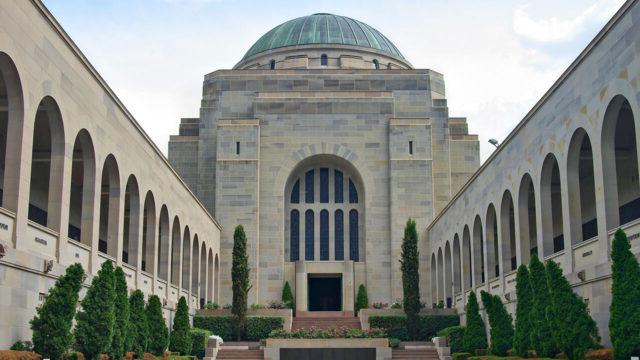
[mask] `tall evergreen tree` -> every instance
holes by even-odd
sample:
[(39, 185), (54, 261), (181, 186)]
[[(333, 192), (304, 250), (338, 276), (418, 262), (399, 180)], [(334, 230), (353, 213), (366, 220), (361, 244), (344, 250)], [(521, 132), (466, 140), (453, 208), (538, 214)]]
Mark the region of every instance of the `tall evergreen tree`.
[(232, 308), (232, 312), (234, 316), (236, 338), (239, 340), (243, 339), (246, 318), (248, 293), (251, 288), (249, 277), (250, 269), (248, 263), (248, 257), (246, 252), (247, 244), (246, 236), (242, 225), (238, 225), (235, 229), (234, 234), (234, 243), (232, 255), (232, 289), (233, 295)]
[(149, 297), (145, 312), (148, 326), (148, 339), (147, 350), (157, 356), (163, 355), (167, 347), (169, 340), (168, 330), (163, 317), (162, 306), (159, 298), (156, 294)]
[(637, 259), (630, 250), (630, 244), (624, 231), (618, 229), (615, 234), (613, 241), (611, 254), (612, 262), (612, 299), (610, 307), (610, 315), (609, 328), (615, 360), (626, 360), (634, 356), (640, 356), (640, 269)]
[(409, 219), (405, 225), (403, 241), (401, 247), (401, 260), (400, 258), (403, 286), (403, 308), (405, 312), (407, 320), (407, 333), (410, 339), (417, 340), (419, 337), (419, 312), (421, 308), (419, 288), (419, 254), (417, 244), (418, 239), (417, 237), (416, 224), (413, 219)]
[(477, 300), (476, 294), (472, 291), (469, 295), (466, 307), (466, 325), (463, 337), (463, 348), (468, 352), (473, 354), (476, 350), (487, 349), (487, 343), (485, 326), (479, 312), (479, 306)]
[(587, 305), (577, 294), (573, 292), (571, 285), (563, 275), (559, 266), (555, 262), (549, 261), (546, 267), (546, 272), (551, 298), (551, 304), (547, 311), (547, 317), (550, 321), (551, 326), (556, 343), (563, 352), (572, 360), (578, 360), (583, 359), (584, 355), (587, 351), (598, 347), (600, 339), (596, 324), (588, 313)]
[(129, 342), (128, 349), (136, 354), (138, 358), (142, 358), (142, 356), (147, 350), (149, 332), (146, 313), (145, 312), (145, 308), (144, 295), (141, 290), (138, 289), (133, 292), (129, 299), (130, 309), (130, 334), (128, 338)]
[(532, 346), (531, 337), (532, 328), (533, 297), (533, 293), (531, 285), (529, 272), (526, 265), (520, 265), (517, 272), (516, 279), (516, 288), (517, 304), (516, 313), (515, 332), (513, 342), (513, 350), (516, 355), (522, 357), (527, 357)]
[(115, 293), (114, 280), (114, 269), (111, 261), (103, 261), (101, 268), (93, 279), (91, 285), (81, 303), (82, 310), (76, 315), (76, 323), (75, 334), (78, 350), (84, 354), (85, 358), (90, 359), (98, 359), (100, 354), (107, 354), (110, 352), (112, 343), (115, 319), (114, 308)]
[(502, 356), (507, 355), (507, 351), (511, 348), (513, 340), (513, 332), (512, 319), (505, 307), (500, 297), (492, 295), (485, 291), (481, 291), (481, 298), (489, 318), (490, 330), (490, 353), (495, 355)]
[(36, 315), (30, 322), (32, 333), (32, 340), (34, 347), (34, 351), (46, 358), (57, 360), (69, 349), (73, 342), (73, 335), (71, 331), (72, 323), (76, 310), (76, 306), (78, 299), (84, 276), (84, 271), (79, 263), (75, 263), (67, 268), (65, 274), (58, 279), (53, 287), (49, 289), (47, 296), (43, 304), (36, 309)]
[(181, 296), (178, 303), (175, 316), (173, 322), (173, 327), (170, 336), (169, 350), (173, 352), (178, 352), (182, 355), (187, 355), (191, 353), (192, 343), (189, 320), (188, 307), (185, 297)]
[(295, 310), (295, 303), (290, 285), (289, 285), (288, 281), (286, 281), (282, 291), (281, 301), (289, 308)]
[(358, 288), (358, 289), (356, 300), (355, 307), (356, 315), (361, 309), (368, 308), (368, 296), (366, 288), (364, 284), (360, 284)]
[(118, 266), (114, 271), (115, 291), (114, 309), (115, 313), (115, 319), (112, 344), (110, 355), (115, 360), (123, 358), (127, 350), (126, 345), (129, 332), (129, 322), (130, 314), (127, 283), (126, 282), (125, 274), (122, 268)]
[(551, 300), (544, 265), (535, 254), (531, 259), (530, 264), (530, 275), (534, 301), (532, 316), (532, 345), (538, 357), (554, 357), (559, 352), (552, 334), (551, 327), (547, 318), (547, 309), (550, 305)]

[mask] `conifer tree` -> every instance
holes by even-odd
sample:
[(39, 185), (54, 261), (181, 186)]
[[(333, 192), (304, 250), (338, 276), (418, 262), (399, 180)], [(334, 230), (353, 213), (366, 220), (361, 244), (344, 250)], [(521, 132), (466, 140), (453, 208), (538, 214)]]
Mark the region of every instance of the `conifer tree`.
[(114, 278), (114, 269), (111, 261), (103, 261), (101, 268), (93, 279), (91, 285), (81, 303), (82, 310), (77, 314), (76, 319), (75, 337), (78, 350), (83, 353), (86, 359), (98, 359), (101, 354), (107, 354), (110, 352), (112, 343), (115, 319), (114, 308), (115, 293)]
[(359, 288), (358, 289), (355, 307), (356, 315), (362, 309), (368, 308), (368, 296), (366, 288), (364, 284), (360, 284)]
[(148, 339), (147, 350), (157, 356), (163, 355), (167, 347), (169, 339), (168, 330), (163, 317), (162, 306), (159, 298), (156, 294), (149, 297), (145, 312), (148, 326)]
[(417, 244), (417, 237), (416, 224), (413, 219), (409, 219), (405, 227), (403, 241), (401, 247), (401, 260), (400, 258), (403, 286), (403, 308), (405, 312), (407, 320), (407, 334), (410, 339), (415, 340), (419, 339), (419, 312), (421, 308), (419, 288), (419, 254)]
[(175, 316), (173, 322), (173, 327), (170, 336), (170, 343), (169, 347), (170, 351), (179, 353), (182, 355), (187, 355), (191, 353), (192, 343), (189, 320), (188, 307), (185, 297), (181, 296), (178, 303)]
[(469, 295), (466, 310), (466, 325), (463, 337), (463, 348), (469, 353), (474, 354), (475, 350), (486, 349), (487, 345), (485, 326), (479, 312), (479, 307), (475, 293), (472, 291)]
[(112, 359), (120, 359), (124, 357), (125, 351), (129, 350), (126, 346), (129, 333), (129, 319), (130, 315), (129, 304), (129, 300), (127, 294), (128, 290), (126, 281), (125, 274), (122, 268), (118, 266), (114, 271), (115, 291), (115, 301), (114, 305), (115, 319), (112, 344), (110, 355), (111, 355)]
[(587, 306), (583, 300), (573, 291), (570, 284), (564, 276), (559, 266), (555, 262), (551, 261), (546, 265), (546, 272), (551, 298), (551, 302), (550, 306), (547, 310), (547, 317), (550, 321), (555, 341), (559, 348), (563, 352), (572, 360), (578, 360), (583, 359), (586, 352), (599, 346), (600, 337), (599, 337), (596, 324), (588, 313)]
[(289, 284), (287, 280), (283, 288), (281, 299), (284, 304), (289, 308), (295, 310), (295, 303), (290, 285)]
[(522, 264), (518, 269), (516, 277), (516, 288), (517, 304), (516, 313), (515, 332), (513, 342), (513, 346), (514, 354), (523, 358), (527, 357), (532, 346), (531, 339), (532, 326), (533, 296), (531, 285), (529, 272), (526, 265)]
[(142, 355), (147, 351), (147, 347), (149, 332), (145, 310), (144, 295), (141, 290), (138, 289), (133, 292), (129, 299), (130, 309), (130, 327), (129, 344), (128, 349), (136, 354), (138, 358), (142, 358)]
[(246, 251), (247, 245), (246, 236), (242, 225), (238, 225), (235, 229), (234, 234), (234, 243), (232, 255), (232, 290), (233, 294), (232, 307), (232, 312), (234, 316), (235, 324), (235, 332), (237, 340), (243, 339), (246, 318), (248, 293), (251, 288), (249, 277), (250, 269), (248, 263), (248, 259)]
[(630, 244), (624, 231), (618, 229), (614, 236), (611, 253), (612, 263), (612, 299), (610, 307), (610, 315), (609, 328), (615, 360), (629, 359), (633, 356), (640, 356), (640, 269), (637, 259), (630, 250)]
[(496, 295), (492, 295), (485, 291), (481, 291), (481, 298), (489, 318), (490, 330), (490, 353), (499, 356), (505, 356), (511, 347), (513, 340), (513, 331), (512, 320), (500, 298)]
[(532, 316), (532, 345), (538, 357), (554, 357), (559, 352), (554, 340), (549, 321), (547, 319), (547, 309), (550, 305), (551, 300), (546, 278), (545, 267), (535, 254), (533, 255), (530, 262), (530, 277), (534, 300)]
[(65, 274), (58, 279), (53, 287), (49, 289), (47, 296), (43, 304), (36, 309), (36, 315), (30, 322), (32, 333), (32, 340), (34, 347), (34, 351), (46, 358), (57, 360), (69, 349), (73, 342), (72, 323), (76, 310), (76, 306), (78, 299), (84, 276), (84, 271), (79, 263), (75, 263), (67, 268)]

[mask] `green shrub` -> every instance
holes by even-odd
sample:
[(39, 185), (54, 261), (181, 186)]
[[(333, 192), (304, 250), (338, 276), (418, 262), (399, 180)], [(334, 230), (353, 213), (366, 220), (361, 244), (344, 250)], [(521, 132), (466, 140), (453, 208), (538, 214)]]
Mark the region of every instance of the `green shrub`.
[(491, 354), (501, 356), (507, 356), (507, 351), (511, 348), (513, 341), (513, 332), (512, 319), (505, 307), (500, 297), (496, 295), (492, 295), (483, 290), (481, 293), (482, 302), (488, 315), (490, 327), (490, 349)]
[[(429, 315), (429, 316), (419, 316), (419, 340), (427, 340), (436, 335), (441, 330), (448, 327), (459, 325), (459, 317), (456, 315)], [(389, 337), (399, 338), (404, 341), (409, 340), (406, 324), (406, 317), (401, 315), (393, 316), (381, 315), (383, 316), (371, 316), (369, 319), (370, 328), (377, 328), (385, 330)]]
[(369, 324), (370, 328), (374, 328), (383, 329), (387, 333), (388, 337), (397, 338), (403, 340), (407, 340), (408, 338), (406, 327), (406, 316), (373, 316), (369, 317)]
[(178, 352), (181, 354), (190, 354), (191, 352), (192, 341), (190, 333), (190, 324), (188, 310), (188, 306), (185, 297), (181, 296), (178, 302), (175, 317), (174, 317), (172, 330), (170, 334), (169, 350), (173, 352)]
[(126, 346), (128, 342), (130, 329), (129, 326), (130, 311), (129, 306), (128, 291), (125, 274), (122, 268), (118, 266), (114, 272), (115, 289), (114, 308), (115, 319), (113, 333), (113, 337), (109, 356), (110, 355), (113, 359), (120, 359), (124, 357), (126, 351), (130, 349)]
[(274, 302), (270, 302), (268, 306), (269, 309), (290, 309), (289, 305), (288, 305), (283, 302), (273, 301)]
[(531, 335), (532, 329), (533, 293), (531, 285), (529, 272), (526, 265), (520, 265), (517, 272), (516, 279), (516, 290), (517, 304), (515, 330), (513, 341), (513, 350), (514, 354), (523, 357), (527, 357), (531, 348), (532, 350)]
[(93, 279), (91, 285), (81, 303), (82, 310), (78, 312), (76, 318), (75, 337), (78, 350), (83, 353), (88, 360), (97, 359), (100, 354), (108, 354), (111, 348), (115, 318), (114, 309), (115, 292), (114, 269), (111, 261), (106, 261), (102, 263), (101, 268)]
[(428, 340), (437, 335), (438, 332), (443, 329), (454, 326), (458, 326), (460, 323), (458, 315), (430, 315), (426, 316), (420, 316), (420, 339)]
[(209, 331), (204, 329), (195, 328), (191, 328), (190, 332), (192, 340), (192, 344), (191, 355), (192, 355), (200, 359), (204, 358), (205, 352), (207, 346), (208, 338), (213, 334)]
[(140, 359), (145, 351), (146, 353), (148, 343), (149, 331), (147, 319), (145, 311), (144, 295), (141, 290), (138, 289), (133, 292), (129, 299), (130, 309), (130, 330), (129, 335), (130, 345), (128, 350), (133, 351)]
[(463, 338), (463, 347), (467, 352), (472, 353), (479, 349), (487, 349), (487, 343), (485, 326), (479, 312), (479, 308), (475, 292), (472, 291), (469, 295), (466, 307), (466, 326)]
[(290, 309), (295, 309), (295, 303), (291, 288), (288, 282), (288, 280), (283, 287), (281, 299), (284, 304)]
[(451, 358), (452, 356), (452, 360), (466, 360), (472, 356), (472, 354), (467, 352), (458, 352), (456, 353), (452, 353)]
[(402, 309), (402, 303), (401, 303), (397, 301), (393, 303), (392, 303), (390, 307), (392, 309)]
[(532, 315), (532, 327), (531, 336), (532, 346), (539, 357), (553, 357), (560, 352), (555, 342), (547, 316), (547, 310), (550, 305), (551, 297), (549, 291), (544, 265), (535, 254), (530, 259), (529, 269), (534, 301)]
[(420, 336), (420, 322), (419, 313), (421, 308), (419, 282), (419, 263), (418, 238), (416, 228), (416, 223), (413, 219), (409, 219), (406, 224), (404, 231), (404, 235), (401, 247), (401, 257), (400, 262), (402, 275), (403, 291), (403, 308), (407, 318), (406, 322), (407, 332), (410, 339), (417, 340)]
[(282, 329), (278, 329), (274, 330), (269, 334), (268, 338), (282, 338), (305, 339), (326, 339), (349, 338), (385, 338), (389, 336), (381, 329), (372, 329), (367, 331), (355, 328), (349, 328), (343, 327), (338, 329), (331, 328), (327, 329), (301, 329), (290, 332)]
[(10, 348), (10, 350), (17, 351), (27, 351), (29, 352), (34, 351), (33, 348), (33, 343), (30, 341), (16, 341)]
[(214, 302), (207, 302), (206, 306), (205, 304), (205, 309), (213, 309), (215, 310), (220, 308), (220, 305), (218, 303)]
[(243, 226), (238, 224), (235, 229), (233, 238), (234, 238), (232, 257), (232, 267), (231, 271), (232, 279), (232, 312), (234, 316), (235, 333), (236, 339), (242, 339), (244, 336), (244, 330), (246, 318), (248, 293), (251, 288), (249, 277), (250, 270), (248, 262), (247, 250), (247, 241)]
[(360, 284), (358, 288), (357, 296), (355, 306), (355, 311), (357, 315), (359, 311), (359, 310), (363, 309), (368, 308), (368, 296), (366, 288), (363, 284)]
[(165, 323), (162, 311), (162, 306), (159, 297), (156, 295), (149, 296), (147, 305), (145, 310), (146, 314), (149, 332), (148, 345), (147, 347), (149, 352), (159, 356), (163, 354), (167, 347), (169, 339), (168, 329)]
[(612, 298), (610, 308), (610, 316), (609, 327), (615, 360), (626, 360), (632, 356), (640, 356), (640, 267), (636, 258), (630, 250), (630, 243), (624, 231), (618, 230), (615, 234), (612, 245), (611, 257), (612, 261)]
[(443, 329), (438, 332), (438, 336), (443, 336), (447, 338), (447, 343), (450, 348), (450, 351), (453, 353), (461, 352), (463, 349), (463, 340), (465, 328), (464, 326), (454, 326)]
[(400, 339), (394, 338), (390, 338), (388, 339), (389, 345), (389, 347), (396, 348), (398, 347), (401, 341)]
[(48, 293), (43, 304), (36, 309), (36, 315), (30, 322), (32, 331), (32, 340), (34, 350), (45, 358), (58, 359), (68, 350), (74, 340), (71, 332), (73, 319), (76, 312), (76, 306), (79, 296), (78, 294), (83, 282), (84, 272), (81, 265), (77, 263), (67, 267), (65, 274), (58, 279), (53, 287), (49, 289)]
[(281, 317), (259, 317), (248, 317), (246, 321), (245, 330), (245, 340), (252, 341), (256, 341), (266, 339), (272, 330), (279, 329), (283, 329), (284, 319)]
[(214, 335), (220, 336), (224, 341), (229, 341), (233, 339), (233, 316), (195, 316), (193, 320), (193, 327), (203, 329), (210, 331)]
[(266, 309), (266, 306), (262, 304), (251, 304), (250, 308), (253, 310), (264, 309)]

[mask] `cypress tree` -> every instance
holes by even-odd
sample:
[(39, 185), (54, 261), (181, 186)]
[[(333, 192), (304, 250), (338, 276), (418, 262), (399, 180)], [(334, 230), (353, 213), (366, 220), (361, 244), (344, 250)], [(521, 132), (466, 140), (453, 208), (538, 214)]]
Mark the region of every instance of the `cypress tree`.
[(401, 260), (400, 258), (403, 286), (403, 306), (407, 320), (407, 333), (410, 339), (415, 340), (419, 339), (419, 312), (421, 308), (419, 288), (419, 254), (417, 246), (417, 237), (416, 224), (414, 220), (409, 219), (405, 227), (403, 241), (401, 247)]
[(640, 269), (637, 259), (630, 250), (630, 244), (624, 231), (618, 229), (615, 234), (613, 241), (611, 254), (612, 262), (612, 299), (610, 307), (610, 315), (609, 328), (615, 360), (625, 360), (633, 356), (640, 356)]
[(129, 299), (130, 309), (130, 334), (128, 338), (129, 344), (128, 349), (136, 354), (138, 358), (142, 358), (142, 355), (147, 351), (147, 347), (149, 332), (145, 310), (144, 296), (141, 290), (138, 289), (133, 292)]
[(49, 289), (47, 296), (43, 304), (36, 309), (36, 315), (30, 322), (32, 333), (32, 340), (34, 347), (34, 351), (46, 358), (57, 360), (68, 350), (73, 342), (73, 335), (71, 331), (72, 323), (76, 310), (76, 306), (78, 299), (84, 276), (84, 271), (79, 263), (75, 263), (67, 268), (65, 274), (58, 279), (53, 287)]
[(477, 350), (487, 348), (487, 343), (485, 326), (479, 312), (479, 307), (475, 293), (472, 291), (469, 295), (466, 310), (466, 325), (463, 337), (463, 348), (468, 352), (472, 354)]
[(173, 327), (170, 336), (169, 350), (173, 352), (178, 352), (182, 355), (187, 355), (191, 353), (192, 343), (189, 320), (188, 307), (185, 297), (181, 296), (178, 303), (175, 316), (173, 322)]
[(355, 307), (356, 315), (361, 309), (368, 308), (368, 296), (366, 288), (363, 284), (360, 284), (359, 288), (358, 289)]
[(244, 336), (244, 330), (246, 318), (248, 293), (251, 288), (249, 277), (250, 269), (248, 263), (248, 259), (246, 251), (247, 245), (246, 236), (242, 225), (238, 225), (235, 229), (234, 234), (234, 243), (232, 257), (232, 289), (233, 295), (232, 308), (232, 312), (234, 316), (235, 324), (235, 332), (237, 340), (241, 340)]
[(517, 272), (516, 279), (516, 286), (517, 306), (516, 313), (515, 332), (513, 342), (513, 350), (516, 355), (522, 357), (527, 357), (532, 346), (531, 337), (532, 328), (533, 294), (531, 286), (529, 271), (525, 265), (520, 265)]
[(550, 295), (548, 287), (544, 263), (543, 265), (535, 254), (531, 259), (530, 264), (530, 277), (534, 300), (532, 316), (532, 345), (538, 357), (554, 357), (559, 352), (554, 340), (549, 321), (547, 319), (547, 309), (550, 305)]
[(290, 309), (295, 309), (295, 304), (291, 288), (288, 282), (289, 281), (286, 281), (282, 291), (281, 301)]
[(512, 320), (499, 296), (492, 295), (485, 291), (481, 291), (481, 298), (488, 315), (490, 327), (490, 353), (494, 355), (503, 356), (507, 355), (507, 352), (511, 347), (513, 340), (513, 331)]
[(115, 284), (115, 300), (114, 304), (115, 318), (112, 345), (110, 354), (113, 359), (120, 359), (124, 357), (126, 350), (130, 350), (126, 346), (129, 329), (129, 302), (127, 294), (128, 290), (124, 270), (120, 267), (116, 267), (114, 272)]
[(168, 345), (168, 330), (163, 317), (162, 306), (159, 298), (156, 294), (149, 297), (145, 312), (148, 326), (148, 339), (147, 350), (157, 356), (163, 355)]
[(103, 261), (101, 268), (93, 279), (91, 285), (81, 303), (82, 310), (76, 315), (76, 323), (75, 334), (78, 350), (83, 353), (86, 359), (98, 359), (101, 354), (108, 354), (111, 350), (114, 328), (115, 317), (114, 310), (115, 291), (114, 282), (114, 269), (111, 261)]
[(546, 265), (546, 273), (551, 296), (551, 304), (547, 311), (547, 317), (550, 321), (551, 326), (556, 343), (563, 352), (572, 360), (578, 360), (583, 359), (585, 353), (591, 349), (597, 348), (600, 340), (598, 333), (596, 324), (588, 313), (587, 306), (583, 300), (576, 294), (573, 291), (570, 284), (564, 276), (559, 266), (555, 262), (551, 261)]

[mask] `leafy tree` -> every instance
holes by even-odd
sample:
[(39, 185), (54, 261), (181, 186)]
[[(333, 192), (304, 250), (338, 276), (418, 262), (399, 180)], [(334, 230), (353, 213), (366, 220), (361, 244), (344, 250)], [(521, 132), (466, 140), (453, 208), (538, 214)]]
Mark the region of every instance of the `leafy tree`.
[(235, 333), (238, 340), (243, 339), (246, 318), (248, 293), (251, 288), (249, 277), (250, 269), (248, 263), (248, 257), (246, 252), (247, 244), (246, 236), (242, 225), (238, 225), (235, 229), (234, 234), (234, 243), (232, 255), (232, 289), (233, 295), (232, 310), (235, 320)]
[(403, 286), (403, 306), (407, 319), (407, 332), (410, 339), (415, 340), (419, 338), (419, 312), (421, 308), (419, 288), (419, 254), (417, 246), (417, 237), (416, 224), (414, 220), (409, 219), (405, 227), (403, 241), (401, 247), (401, 260), (400, 258)]
[(130, 325), (130, 330), (128, 339), (129, 341), (129, 345), (127, 349), (135, 353), (140, 359), (147, 350), (147, 346), (149, 335), (149, 331), (145, 309), (144, 296), (141, 290), (135, 290), (129, 298), (130, 310), (130, 317), (129, 321)]
[(360, 285), (358, 289), (355, 307), (356, 315), (361, 309), (368, 308), (368, 296), (366, 288), (363, 284), (360, 284)]
[(173, 328), (170, 337), (169, 349), (173, 352), (178, 352), (183, 355), (191, 354), (192, 342), (189, 319), (188, 306), (185, 297), (181, 296), (178, 303), (174, 320), (173, 321)]
[(520, 265), (517, 272), (516, 279), (516, 286), (517, 306), (516, 313), (515, 332), (513, 342), (513, 350), (516, 355), (522, 357), (527, 357), (532, 346), (531, 340), (533, 303), (534, 301), (529, 272), (526, 265)]
[(485, 291), (481, 291), (481, 298), (488, 315), (490, 327), (490, 352), (495, 355), (502, 356), (507, 355), (507, 352), (511, 347), (513, 340), (513, 333), (512, 318), (508, 313), (500, 297), (495, 295), (492, 295)]
[(87, 359), (98, 359), (101, 354), (106, 354), (110, 353), (113, 337), (115, 319), (114, 308), (115, 293), (114, 278), (114, 269), (111, 261), (106, 261), (102, 263), (101, 268), (93, 279), (90, 287), (81, 303), (82, 310), (76, 315), (76, 323), (75, 334), (78, 350), (83, 353)]
[(555, 262), (551, 261), (546, 265), (546, 273), (551, 296), (551, 304), (547, 311), (547, 317), (550, 321), (553, 331), (554, 339), (561, 350), (572, 360), (579, 360), (584, 358), (584, 355), (587, 351), (598, 347), (600, 339), (596, 324), (588, 313), (587, 305), (572, 289), (570, 284), (564, 276), (559, 266)]
[(168, 330), (163, 317), (162, 306), (159, 297), (156, 295), (150, 295), (148, 301), (146, 308), (146, 315), (148, 326), (148, 340), (147, 351), (159, 356), (163, 354), (167, 347), (169, 339)]
[(286, 281), (282, 291), (281, 301), (290, 309), (295, 309), (295, 303), (290, 285), (289, 285), (288, 281)]
[(128, 295), (127, 297), (128, 290), (124, 272), (122, 268), (118, 266), (114, 271), (115, 285), (115, 300), (114, 304), (115, 318), (113, 333), (113, 337), (110, 355), (111, 355), (112, 359), (120, 359), (124, 357), (126, 350), (130, 350), (126, 346), (129, 329), (129, 323), (130, 313)]
[(532, 345), (538, 357), (554, 357), (559, 352), (552, 334), (551, 326), (547, 318), (547, 309), (550, 305), (551, 301), (544, 265), (535, 254), (531, 259), (530, 264), (530, 277), (534, 300), (532, 316)]
[(68, 350), (73, 342), (72, 323), (76, 310), (76, 306), (84, 277), (84, 271), (79, 263), (75, 263), (67, 268), (65, 274), (58, 279), (53, 287), (49, 289), (48, 294), (43, 304), (36, 309), (36, 316), (30, 321), (34, 351), (40, 354), (45, 358), (58, 359)]
[(618, 229), (613, 240), (611, 253), (612, 263), (612, 299), (610, 307), (610, 315), (609, 328), (615, 360), (625, 360), (640, 355), (640, 269), (637, 259), (630, 250), (630, 244), (624, 231)]
[(468, 352), (473, 354), (477, 350), (487, 348), (487, 343), (485, 327), (484, 323), (480, 315), (476, 294), (472, 291), (469, 295), (466, 310), (466, 326), (463, 338), (463, 348)]

